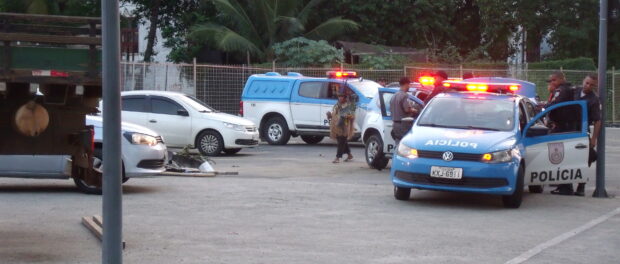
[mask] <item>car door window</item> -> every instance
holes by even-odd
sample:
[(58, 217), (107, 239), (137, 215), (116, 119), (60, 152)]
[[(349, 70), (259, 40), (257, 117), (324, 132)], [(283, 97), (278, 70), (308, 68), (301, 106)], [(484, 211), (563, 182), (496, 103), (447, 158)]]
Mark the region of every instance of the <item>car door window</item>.
[(331, 82), (326, 85), (321, 94), (321, 98), (324, 99), (332, 99), (337, 100), (337, 96), (339, 91), (342, 89), (342, 85), (341, 83)]
[(179, 110), (185, 110), (183, 107), (177, 104), (166, 99), (160, 98), (152, 98), (151, 101), (151, 112), (157, 114), (178, 115)]
[(145, 98), (143, 97), (123, 97), (122, 100), (122, 111), (142, 112), (146, 112), (145, 102)]
[(314, 98), (320, 98), (321, 91), (323, 86), (323, 82), (304, 82), (300, 84), (299, 93), (299, 95), (303, 97)]
[(382, 114), (384, 117), (388, 117), (391, 116), (390, 107), (390, 102), (394, 94), (395, 93), (385, 92), (383, 93), (382, 93), (380, 99), (381, 97), (382, 107), (381, 105)]
[(522, 132), (528, 122), (528, 116), (524, 105), (522, 104), (524, 103), (519, 103), (519, 127)]

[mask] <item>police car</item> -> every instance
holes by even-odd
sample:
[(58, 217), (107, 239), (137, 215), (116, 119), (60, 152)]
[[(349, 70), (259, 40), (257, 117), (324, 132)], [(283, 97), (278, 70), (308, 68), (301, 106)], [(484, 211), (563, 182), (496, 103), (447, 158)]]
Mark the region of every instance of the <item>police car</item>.
[[(535, 103), (526, 97), (514, 94), (522, 86), (512, 83), (484, 83), (463, 81), (447, 83), (458, 92), (440, 94), (431, 100), (419, 116), (410, 132), (402, 139), (392, 160), (391, 177), (394, 187), (394, 197), (399, 200), (409, 200), (411, 188), (431, 190), (481, 193), (501, 196), (504, 206), (510, 208), (518, 208), (522, 201), (524, 186), (528, 186), (530, 192), (537, 193), (542, 192), (544, 184), (554, 184), (586, 182), (594, 172), (592, 168), (588, 167), (589, 139), (587, 129), (587, 109), (584, 101), (574, 101), (557, 104), (540, 113), (536, 113)], [(544, 125), (543, 118), (552, 110), (565, 107), (579, 110), (574, 122), (579, 125), (572, 131), (553, 133)]]
[(270, 144), (277, 145), (285, 145), (291, 137), (301, 136), (302, 140), (309, 144), (319, 143), (325, 136), (329, 136), (329, 121), (326, 114), (337, 103), (337, 92), (345, 92), (357, 98), (356, 120), (354, 126), (356, 139), (361, 135), (361, 124), (365, 117), (367, 106), (381, 85), (373, 81), (361, 78), (356, 72), (346, 71), (328, 71), (325, 77), (308, 77), (298, 73), (290, 72), (284, 75), (274, 72), (270, 72), (263, 74), (255, 74), (249, 77), (242, 93), (239, 114), (259, 125), (260, 137)]
[[(377, 93), (368, 105), (367, 111), (362, 126), (362, 137), (365, 148), (365, 156), (367, 164), (372, 168), (380, 170), (386, 167), (390, 159), (395, 148), (394, 141), (391, 134), (393, 124), (390, 109), (390, 104), (392, 96), (399, 90), (395, 88), (379, 88)], [(412, 106), (420, 110), (423, 108), (424, 102), (411, 94), (410, 93), (408, 100)]]

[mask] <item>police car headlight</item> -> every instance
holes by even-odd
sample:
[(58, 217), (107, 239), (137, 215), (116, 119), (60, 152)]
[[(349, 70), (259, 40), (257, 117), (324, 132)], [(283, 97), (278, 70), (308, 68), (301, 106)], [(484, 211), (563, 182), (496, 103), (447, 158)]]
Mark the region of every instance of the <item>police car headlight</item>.
[(506, 150), (483, 154), (482, 159), (483, 162), (492, 163), (499, 163), (510, 162), (512, 159), (514, 155), (515, 149), (510, 149), (512, 150)]
[(414, 149), (409, 147), (404, 144), (400, 143), (398, 146), (397, 154), (401, 156), (406, 157), (410, 159), (413, 159), (418, 157), (418, 154), (417, 149)]
[(125, 133), (124, 135), (125, 137), (130, 143), (135, 144), (141, 144), (150, 146), (154, 146), (158, 144), (156, 137), (151, 136), (149, 135), (138, 133)]
[(242, 125), (234, 124), (233, 123), (223, 122), (224, 126), (231, 129), (239, 131), (242, 131), (246, 128)]

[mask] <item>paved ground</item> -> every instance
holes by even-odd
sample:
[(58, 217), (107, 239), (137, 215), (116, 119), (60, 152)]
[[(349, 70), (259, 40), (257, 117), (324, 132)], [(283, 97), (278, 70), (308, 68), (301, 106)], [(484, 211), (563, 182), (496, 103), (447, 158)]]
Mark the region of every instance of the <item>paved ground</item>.
[[(617, 263), (620, 256), (620, 198), (605, 199), (558, 196), (549, 195), (549, 188), (542, 194), (526, 194), (521, 208), (516, 210), (503, 209), (500, 198), (490, 196), (413, 190), (411, 201), (402, 202), (394, 200), (388, 171), (368, 170), (363, 160), (363, 149), (358, 143), (353, 149), (355, 161), (350, 163), (330, 164), (336, 151), (333, 142), (327, 140), (319, 145), (309, 146), (296, 141), (286, 146), (262, 146), (236, 155), (216, 158), (215, 169), (225, 171), (238, 171), (240, 175), (198, 179), (169, 177), (131, 180), (124, 185), (124, 238), (128, 245), (124, 253), (124, 263), (397, 263), (517, 263), (520, 259), (528, 263)], [(101, 214), (101, 197), (79, 193), (70, 181), (12, 179), (0, 178), (0, 263), (98, 263), (102, 260), (100, 244), (80, 223), (81, 216)], [(608, 133), (607, 190), (611, 195), (620, 195), (620, 129), (609, 129)], [(589, 195), (595, 186), (592, 182), (587, 186)]]

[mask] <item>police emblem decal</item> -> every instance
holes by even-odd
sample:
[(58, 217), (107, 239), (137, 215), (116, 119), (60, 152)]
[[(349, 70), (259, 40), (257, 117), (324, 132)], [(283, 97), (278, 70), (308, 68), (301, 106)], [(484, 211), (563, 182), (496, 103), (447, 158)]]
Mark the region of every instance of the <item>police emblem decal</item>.
[(447, 151), (442, 154), (442, 159), (446, 161), (450, 161), (453, 160), (454, 156), (452, 152), (448, 151)]
[(564, 146), (562, 142), (558, 143), (548, 143), (549, 161), (553, 164), (559, 164), (563, 161), (564, 155)]

